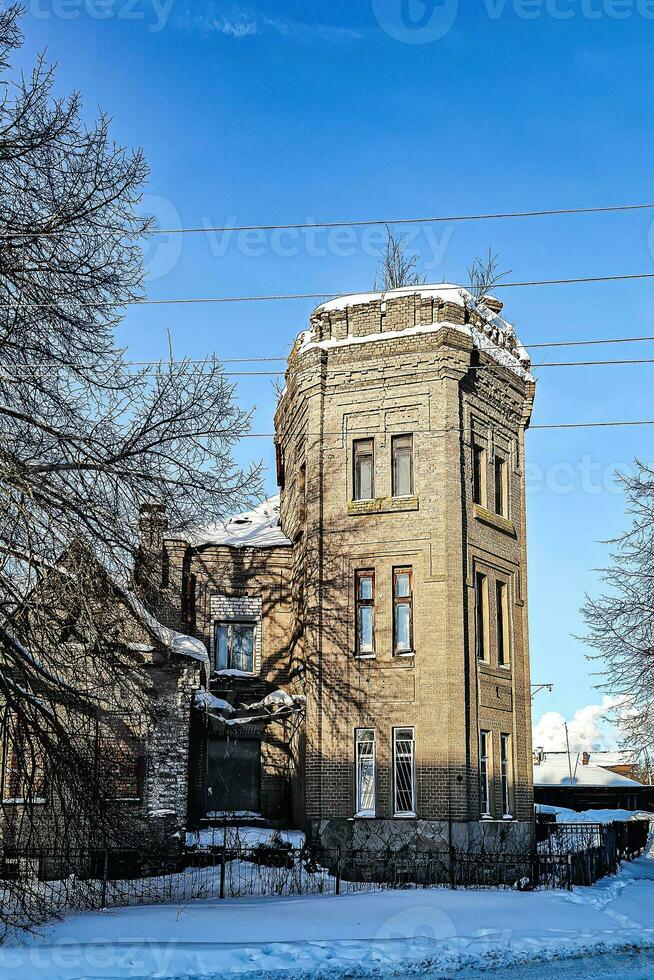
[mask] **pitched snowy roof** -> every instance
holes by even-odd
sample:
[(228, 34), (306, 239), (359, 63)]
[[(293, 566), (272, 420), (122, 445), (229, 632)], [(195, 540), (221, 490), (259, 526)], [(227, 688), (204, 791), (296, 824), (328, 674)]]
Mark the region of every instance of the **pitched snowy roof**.
[(182, 634), (163, 625), (151, 614), (145, 606), (134, 594), (127, 590), (121, 590), (124, 597), (135, 615), (142, 623), (148, 632), (164, 646), (177, 655), (208, 663), (209, 659), (205, 645), (199, 640), (186, 634)]
[(358, 305), (381, 301), (382, 307), (387, 300), (412, 295), (439, 300), (469, 310), (478, 318), (477, 325), (470, 323), (464, 325), (449, 321), (440, 321), (429, 324), (424, 324), (402, 330), (336, 339), (317, 340), (313, 328), (300, 333), (298, 353), (314, 348), (327, 349), (408, 335), (435, 332), (445, 327), (457, 330), (471, 337), (476, 348), (481, 349), (499, 363), (525, 380), (534, 381), (530, 371), (531, 361), (513, 326), (485, 303), (477, 301), (467, 289), (456, 285), (444, 283), (443, 284), (406, 287), (389, 291), (351, 294), (333, 299), (318, 307), (313, 317)]
[(289, 547), (292, 543), (281, 531), (279, 512), (280, 508), (280, 498), (278, 493), (250, 511), (234, 516), (226, 521), (212, 524), (197, 528), (185, 535), (185, 539), (193, 546), (214, 544), (238, 548), (260, 548)]
[[(593, 762), (583, 766), (581, 754), (572, 753), (569, 760), (566, 752), (560, 753), (547, 753), (539, 764), (534, 764), (534, 785), (539, 786), (575, 786), (600, 788), (605, 787), (638, 787), (642, 785), (636, 781), (623, 776)], [(572, 770), (572, 781), (569, 775)]]

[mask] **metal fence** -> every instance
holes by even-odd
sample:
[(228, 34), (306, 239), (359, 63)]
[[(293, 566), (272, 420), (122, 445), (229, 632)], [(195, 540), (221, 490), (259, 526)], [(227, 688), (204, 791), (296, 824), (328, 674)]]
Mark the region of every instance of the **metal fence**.
[(189, 850), (177, 857), (111, 850), (65, 853), (42, 851), (19, 855), (6, 852), (0, 855), (0, 921), (12, 927), (84, 910), (162, 903), (184, 903), (199, 899), (228, 899), (274, 896), (345, 894), (403, 888), (472, 888), (553, 889), (590, 884), (618, 869), (620, 861), (636, 857), (645, 848), (650, 826), (648, 821), (614, 824), (552, 824), (539, 831), (540, 838), (533, 853), (482, 853), (473, 855), (456, 851), (361, 851), (307, 847), (300, 849), (277, 844)]

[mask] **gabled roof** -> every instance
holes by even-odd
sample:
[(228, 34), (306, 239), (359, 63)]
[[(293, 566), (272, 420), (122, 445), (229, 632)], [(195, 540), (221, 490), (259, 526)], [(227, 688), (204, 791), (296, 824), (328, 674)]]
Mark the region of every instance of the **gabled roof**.
[(184, 538), (191, 546), (198, 547), (206, 545), (220, 545), (237, 548), (260, 548), (291, 547), (292, 543), (282, 532), (280, 524), (280, 495), (276, 494), (253, 509), (230, 518), (225, 521), (198, 527), (184, 534)]

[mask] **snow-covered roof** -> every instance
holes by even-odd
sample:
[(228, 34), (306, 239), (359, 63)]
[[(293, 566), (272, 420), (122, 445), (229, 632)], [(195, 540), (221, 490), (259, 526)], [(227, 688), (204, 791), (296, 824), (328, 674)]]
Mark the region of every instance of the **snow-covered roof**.
[(406, 287), (389, 291), (351, 294), (333, 299), (318, 307), (314, 313), (314, 317), (359, 305), (381, 301), (383, 310), (386, 300), (412, 295), (439, 300), (468, 310), (478, 318), (478, 325), (471, 323), (465, 325), (449, 321), (440, 321), (408, 328), (403, 330), (349, 337), (341, 339), (318, 340), (313, 328), (302, 332), (299, 337), (298, 354), (314, 348), (328, 349), (355, 344), (392, 339), (398, 336), (435, 332), (445, 327), (458, 330), (471, 338), (476, 348), (482, 350), (503, 366), (528, 381), (535, 380), (530, 372), (531, 361), (513, 326), (488, 306), (476, 300), (468, 290), (456, 284), (442, 284)]
[[(642, 784), (610, 770), (591, 761), (587, 765), (583, 765), (581, 754), (572, 753), (569, 761), (567, 753), (547, 753), (539, 764), (534, 764), (534, 785), (539, 786), (575, 786), (600, 788), (607, 787), (640, 787)], [(572, 782), (570, 776), (570, 769), (572, 773)]]
[(291, 541), (282, 533), (279, 516), (280, 498), (278, 493), (251, 510), (235, 516), (225, 521), (196, 528), (183, 536), (194, 547), (212, 544), (240, 548), (266, 548), (291, 546)]
[(131, 592), (123, 589), (123, 595), (137, 618), (141, 621), (149, 633), (163, 645), (177, 655), (208, 663), (209, 659), (206, 648), (201, 641), (193, 637), (179, 633), (163, 625), (151, 614), (140, 600)]

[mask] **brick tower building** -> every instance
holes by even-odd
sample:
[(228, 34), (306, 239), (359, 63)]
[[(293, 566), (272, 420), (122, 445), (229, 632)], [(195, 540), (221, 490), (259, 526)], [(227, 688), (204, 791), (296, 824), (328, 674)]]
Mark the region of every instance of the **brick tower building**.
[(303, 747), (297, 754), (300, 817), (321, 840), (360, 847), (372, 837), (393, 840), (449, 836), (447, 842), (474, 848), (474, 840), (529, 836), (533, 815), (527, 603), (524, 442), (535, 392), (529, 359), (494, 298), (477, 304), (464, 289), (442, 285), (344, 297), (319, 307), (291, 353), (285, 389), (275, 418), (283, 531), (293, 544), (294, 615), (301, 624), (295, 649), (306, 706)]

